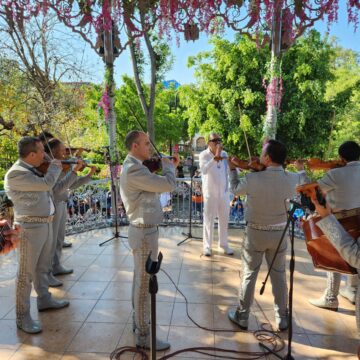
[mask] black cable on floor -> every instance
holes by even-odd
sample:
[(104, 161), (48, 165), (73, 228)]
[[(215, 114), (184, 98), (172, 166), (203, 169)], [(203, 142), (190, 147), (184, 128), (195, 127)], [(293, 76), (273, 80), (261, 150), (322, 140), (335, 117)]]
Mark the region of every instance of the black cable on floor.
[[(211, 347), (192, 347), (179, 350), (169, 354), (165, 355), (157, 360), (166, 360), (183, 353), (189, 352), (193, 352), (212, 357), (234, 360), (254, 360), (263, 358), (271, 352), (263, 351), (242, 351)], [(279, 334), (273, 331), (270, 322), (261, 324), (261, 329), (252, 332), (257, 340), (271, 348), (273, 352), (279, 352), (283, 350), (285, 346), (284, 340), (279, 335)], [(197, 327), (204, 330), (214, 332), (225, 332), (238, 333), (240, 332), (249, 333), (249, 331), (238, 329), (234, 330), (226, 329), (213, 329), (202, 326), (195, 321), (190, 315), (188, 309), (188, 300), (175, 283), (171, 277), (165, 270), (161, 269), (161, 270), (170, 280), (178, 292), (181, 294), (185, 301), (186, 307), (186, 313), (191, 322)], [(110, 360), (120, 360), (121, 356), (126, 353), (134, 353), (134, 356), (139, 353), (140, 357), (139, 360), (150, 360), (147, 352), (142, 348), (126, 346), (115, 349), (110, 355)], [(267, 319), (266, 315), (260, 306), (258, 307), (262, 312), (263, 316)], [(271, 331), (264, 328), (265, 326), (270, 324)], [(239, 355), (237, 357), (229, 356), (230, 354), (235, 355)], [(224, 353), (224, 355), (220, 355), (219, 353)]]

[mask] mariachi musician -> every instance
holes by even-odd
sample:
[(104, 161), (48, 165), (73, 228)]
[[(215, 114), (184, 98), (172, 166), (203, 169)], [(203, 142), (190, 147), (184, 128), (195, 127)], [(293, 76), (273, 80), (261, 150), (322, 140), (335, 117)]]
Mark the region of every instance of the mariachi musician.
[[(246, 207), (247, 209), (245, 217), (247, 224), (246, 236), (243, 247), (242, 256), (242, 277), (240, 289), (240, 299), (238, 309), (230, 309), (228, 313), (229, 319), (238, 325), (243, 329), (247, 329), (250, 310), (253, 301), (256, 281), (264, 253), (268, 266), (273, 259), (281, 236), (286, 225), (287, 215), (285, 200), (295, 196), (295, 186), (307, 180), (304, 172), (292, 173), (284, 170), (283, 165), (286, 159), (286, 146), (280, 142), (275, 140), (269, 140), (263, 148), (260, 161), (266, 167), (264, 171), (248, 173), (243, 178), (239, 179), (234, 165), (230, 158), (229, 165), (231, 171), (230, 176), (231, 189), (235, 195), (247, 195)], [(287, 289), (285, 268), (286, 252), (287, 244), (284, 240), (277, 255), (270, 274), (274, 298), (276, 324), (279, 330), (284, 332), (288, 327)], [(303, 170), (301, 163), (297, 164), (298, 170)]]
[[(339, 147), (338, 152), (341, 159), (345, 162), (345, 166), (339, 167), (328, 171), (323, 178), (317, 181), (322, 190), (327, 194), (327, 200), (333, 211), (347, 210), (360, 207), (360, 194), (359, 190), (360, 178), (360, 145), (353, 141), (346, 141)], [(327, 287), (323, 295), (318, 299), (312, 299), (308, 301), (313, 305), (322, 308), (337, 311), (338, 307), (338, 296), (340, 287), (341, 277), (341, 273), (331, 272), (327, 272)], [(355, 297), (358, 280), (357, 275), (348, 275), (346, 286), (344, 290), (340, 290), (340, 294), (351, 302), (355, 304)]]
[(6, 172), (4, 187), (7, 194), (14, 204), (14, 223), (21, 224), (22, 234), (20, 241), (19, 264), (16, 285), (16, 323), (18, 328), (28, 333), (37, 333), (42, 331), (41, 325), (32, 319), (30, 312), (30, 303), (31, 283), (33, 282), (37, 296), (37, 306), (39, 311), (51, 309), (59, 309), (69, 305), (68, 300), (58, 300), (54, 299), (48, 289), (48, 272), (51, 259), (52, 231), (52, 223), (55, 212), (54, 202), (52, 196), (52, 190), (61, 171), (61, 162), (57, 160), (52, 160), (45, 175), (39, 173), (36, 168), (44, 162), (44, 146), (37, 137), (23, 137), (18, 144), (19, 160)]
[[(360, 238), (356, 240), (348, 234), (338, 221), (335, 216), (331, 214), (331, 209), (328, 201), (325, 207), (320, 205), (315, 197), (313, 197), (312, 201), (315, 205), (317, 213), (324, 219), (319, 220), (316, 224), (322, 231), (343, 258), (346, 261), (358, 271), (358, 278), (360, 275)], [(356, 316), (358, 334), (360, 338), (360, 288), (358, 287), (356, 295)], [(360, 354), (360, 346), (359, 344), (358, 353), (358, 357)]]
[[(53, 189), (53, 194), (56, 211), (53, 222), (53, 234), (52, 265), (49, 274), (49, 286), (54, 287), (62, 286), (64, 284), (54, 276), (59, 275), (64, 275), (71, 274), (73, 270), (64, 267), (60, 262), (63, 245), (65, 237), (65, 229), (67, 214), (66, 210), (69, 193), (69, 189), (75, 189), (91, 181), (92, 177), (96, 170), (96, 167), (90, 165), (91, 171), (85, 176), (78, 176), (76, 171), (81, 171), (85, 164), (82, 159), (78, 159), (78, 164), (67, 168), (63, 168)], [(65, 145), (58, 139), (52, 138), (46, 144), (45, 149), (48, 156), (60, 160), (65, 159), (66, 151)], [(64, 183), (65, 185), (57, 186)]]

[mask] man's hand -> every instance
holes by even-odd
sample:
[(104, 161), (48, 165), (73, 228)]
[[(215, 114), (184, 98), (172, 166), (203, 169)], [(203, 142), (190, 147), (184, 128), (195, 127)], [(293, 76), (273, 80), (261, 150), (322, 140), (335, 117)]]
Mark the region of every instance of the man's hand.
[(94, 174), (96, 173), (97, 169), (97, 167), (92, 165), (91, 167), (90, 165), (90, 173), (89, 171), (88, 176), (90, 176), (90, 177)]
[(219, 143), (216, 145), (215, 158), (221, 158), (221, 154), (223, 147), (221, 143)]
[(175, 168), (179, 165), (180, 161), (180, 158), (178, 153), (174, 153), (172, 156), (175, 158), (171, 161), (173, 161), (173, 164)]
[(72, 166), (72, 171), (76, 173), (78, 171), (79, 171), (83, 170), (86, 165), (86, 164), (82, 159), (78, 159), (76, 164)]
[(53, 165), (51, 164), (55, 164), (58, 168), (62, 169), (62, 165), (61, 160), (56, 159), (52, 159), (50, 164)]
[(232, 170), (236, 169), (236, 167), (232, 161), (231, 160), (232, 158), (230, 157), (227, 159), (228, 163), (229, 169)]
[[(3, 235), (5, 239), (5, 243), (2, 250), (1, 249), (1, 254), (5, 254), (16, 248), (16, 245), (17, 247), (19, 241), (20, 229), (19, 225), (15, 225), (14, 229), (4, 230)], [(4, 226), (8, 224), (6, 220), (0, 220), (0, 226)]]
[(302, 160), (296, 160), (294, 164), (295, 168), (296, 166), (297, 171), (303, 171), (304, 169), (304, 161)]
[[(320, 205), (318, 201), (315, 192), (313, 196), (312, 194), (311, 200), (315, 206), (316, 211), (321, 217), (325, 217), (331, 214), (331, 208), (328, 202), (326, 202), (326, 207)], [(323, 193), (324, 198), (325, 198), (325, 194)]]

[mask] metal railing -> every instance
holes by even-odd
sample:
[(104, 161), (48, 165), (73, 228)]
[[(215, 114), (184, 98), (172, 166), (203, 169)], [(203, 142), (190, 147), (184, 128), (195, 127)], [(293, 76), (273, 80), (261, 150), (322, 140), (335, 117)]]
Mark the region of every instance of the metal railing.
[[(112, 215), (111, 202), (110, 179), (104, 179), (91, 182), (77, 189), (70, 192), (69, 200), (67, 205), (68, 217), (66, 225), (66, 235), (112, 226), (114, 221)], [(164, 224), (180, 225), (185, 226), (189, 224), (191, 210), (191, 223), (195, 226), (201, 226), (203, 221), (203, 201), (201, 187), (202, 182), (200, 178), (182, 178), (178, 178), (176, 188), (173, 192), (160, 194), (160, 200), (164, 214)], [(231, 199), (229, 197), (229, 209), (230, 213), (229, 222), (229, 227), (234, 228), (243, 228), (245, 223), (242, 211), (238, 211), (230, 208), (230, 203)], [(122, 202), (118, 200), (118, 217), (119, 225), (124, 225), (128, 223)], [(296, 236), (302, 237), (303, 235), (299, 224), (296, 225)], [(0, 201), (5, 195), (4, 191), (0, 191)]]

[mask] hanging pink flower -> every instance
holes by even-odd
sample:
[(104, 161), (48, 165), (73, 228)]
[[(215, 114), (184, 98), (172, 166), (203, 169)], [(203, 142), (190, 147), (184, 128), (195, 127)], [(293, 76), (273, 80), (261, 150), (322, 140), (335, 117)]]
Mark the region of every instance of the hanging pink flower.
[(106, 87), (103, 93), (100, 101), (98, 104), (98, 106), (102, 108), (104, 112), (105, 120), (107, 123), (109, 119), (110, 107), (110, 99), (109, 94), (108, 87)]

